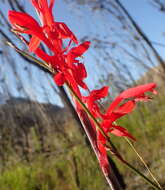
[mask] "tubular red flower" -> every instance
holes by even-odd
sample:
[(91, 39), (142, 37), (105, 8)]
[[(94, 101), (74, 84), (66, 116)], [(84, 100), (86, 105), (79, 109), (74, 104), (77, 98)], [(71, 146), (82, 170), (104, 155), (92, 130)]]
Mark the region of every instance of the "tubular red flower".
[[(25, 13), (14, 11), (9, 11), (8, 16), (9, 20), (17, 31), (22, 33), (31, 34), (33, 36), (34, 36), (31, 43), (30, 44), (30, 50), (34, 50), (36, 49), (38, 44), (39, 44), (39, 39), (43, 41), (51, 50), (53, 47), (49, 40), (49, 39), (46, 38), (42, 30), (42, 29), (35, 19), (29, 15)], [(36, 38), (38, 39), (38, 43), (36, 45)]]
[(116, 98), (109, 107), (107, 113), (107, 114), (111, 114), (121, 102), (122, 101), (125, 99), (132, 98), (135, 100), (138, 100), (139, 97), (139, 101), (142, 96), (144, 100), (145, 99), (148, 99), (148, 96), (145, 95), (146, 92), (154, 92), (152, 93), (156, 94), (156, 91), (153, 89), (156, 88), (156, 84), (154, 83), (148, 83), (150, 84), (140, 85), (136, 87), (131, 88), (124, 91), (118, 96)]
[(35, 19), (29, 15), (25, 13), (15, 11), (11, 11), (11, 9), (8, 13), (8, 17), (10, 22), (11, 22), (13, 26), (21, 32), (24, 33), (31, 34), (31, 32), (42, 32), (42, 29), (41, 28)]

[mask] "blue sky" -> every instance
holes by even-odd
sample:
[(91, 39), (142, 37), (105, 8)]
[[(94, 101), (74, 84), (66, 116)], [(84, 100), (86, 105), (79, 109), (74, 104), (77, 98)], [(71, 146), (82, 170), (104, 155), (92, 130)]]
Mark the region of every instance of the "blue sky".
[[(79, 38), (86, 35), (89, 35), (88, 39), (93, 36), (99, 34), (106, 37), (107, 39), (114, 38), (111, 32), (105, 24), (105, 22), (113, 24), (113, 20), (104, 14), (102, 14), (95, 12), (93, 15), (85, 6), (80, 7), (80, 9), (76, 9), (75, 6), (69, 5), (69, 6), (61, 0), (56, 0), (55, 16), (57, 14), (57, 19), (64, 20), (71, 28)], [(156, 8), (151, 5), (150, 0), (121, 0), (121, 1), (130, 14), (136, 21), (141, 28), (151, 41), (160, 43), (165, 44), (165, 36), (162, 34), (165, 30), (165, 14), (159, 12)], [(89, 50), (86, 56), (86, 63), (89, 71), (93, 70), (93, 67), (97, 62), (98, 55), (96, 55), (96, 52)], [(163, 58), (165, 59), (165, 47), (163, 47), (153, 44)], [(97, 80), (98, 74), (97, 68), (95, 68), (95, 73), (92, 74), (92, 79)], [(131, 71), (136, 72), (136, 70), (133, 66)], [(109, 52), (115, 53), (117, 52), (111, 52), (114, 50), (109, 49)], [(136, 77), (140, 74), (139, 73), (135, 73)], [(91, 81), (91, 79), (88, 80)], [(115, 21), (114, 24), (115, 26)], [(108, 68), (111, 69), (113, 68)]]
[[(78, 9), (74, 4), (68, 4), (63, 0), (56, 0), (54, 11), (56, 21), (61, 21), (66, 23), (76, 35), (80, 39), (85, 36), (88, 36), (89, 41), (94, 36), (100, 38), (104, 38), (113, 40), (113, 36), (111, 32), (105, 23), (113, 23), (113, 19), (110, 18), (103, 14), (96, 12), (94, 14), (89, 10), (87, 6), (83, 6)], [(126, 8), (149, 38), (150, 40), (165, 44), (165, 36), (163, 36), (163, 32), (165, 32), (165, 14), (161, 13), (152, 6), (149, 2), (149, 0), (120, 0)], [(112, 73), (114, 72), (113, 68), (110, 65), (102, 64), (106, 62), (101, 58), (104, 53), (104, 48), (101, 53), (94, 51), (94, 48), (90, 48), (88, 52), (85, 55), (84, 61), (88, 71), (89, 75), (88, 79), (86, 80), (90, 88), (95, 88), (98, 81), (98, 76), (100, 76), (100, 67), (97, 66), (101, 64), (101, 67), (105, 67), (108, 71)], [(32, 79), (33, 77), (33, 83), (30, 82), (23, 77), (27, 75), (24, 71), (20, 72), (25, 83), (27, 87), (27, 91), (35, 97), (36, 96), (39, 101), (47, 101), (39, 94), (43, 94), (42, 88), (38, 88), (41, 82), (46, 85), (45, 86), (50, 95), (50, 101), (53, 103), (57, 98), (54, 97), (54, 94), (47, 79), (41, 75), (37, 75), (34, 69)], [(32, 15), (36, 15), (34, 10), (28, 0), (26, 0), (25, 3), (27, 12)], [(165, 48), (154, 45), (159, 52), (164, 59), (165, 57)], [(117, 53), (112, 51), (114, 50), (109, 49), (110, 54)], [(135, 72), (134, 66), (130, 65), (132, 67), (132, 71)], [(19, 65), (20, 70), (25, 66)], [(7, 7), (3, 10), (7, 13)], [(139, 72), (134, 75), (138, 76)], [(116, 76), (116, 80), (118, 80), (118, 76)], [(125, 59), (123, 55), (123, 60)], [(126, 62), (127, 65), (127, 59)]]
[[(165, 44), (165, 35), (162, 34), (165, 32), (165, 13), (163, 13), (159, 11), (152, 5), (151, 6), (150, 0), (122, 0), (123, 5), (125, 6), (131, 15), (141, 27), (150, 40), (153, 41)], [(156, 45), (154, 45), (160, 53), (163, 58), (165, 59), (165, 46), (164, 48)]]
[[(150, 0), (121, 0), (121, 1), (125, 7), (136, 21), (141, 28), (151, 41), (160, 43), (165, 44), (165, 35), (163, 35), (163, 31), (165, 34), (165, 14), (160, 12), (155, 8), (151, 5)], [(101, 27), (100, 20), (97, 21), (98, 18), (93, 18), (92, 13), (91, 15), (89, 11), (84, 8), (80, 9), (83, 13), (77, 13), (80, 11), (75, 9), (73, 4), (73, 10), (71, 5), (68, 6), (66, 2), (63, 0), (56, 0), (54, 11), (55, 19), (59, 21), (63, 21), (67, 23), (71, 29), (75, 32), (78, 37), (79, 38), (83, 36), (86, 32), (91, 33), (95, 30), (90, 23), (93, 23), (97, 25), (97, 30), (102, 30)], [(165, 58), (165, 48), (162, 47), (157, 45), (154, 45), (158, 50), (160, 52), (161, 56)], [(31, 7), (30, 3), (27, 1), (26, 3), (31, 14), (35, 15), (34, 11)], [(88, 27), (88, 32), (87, 30)]]

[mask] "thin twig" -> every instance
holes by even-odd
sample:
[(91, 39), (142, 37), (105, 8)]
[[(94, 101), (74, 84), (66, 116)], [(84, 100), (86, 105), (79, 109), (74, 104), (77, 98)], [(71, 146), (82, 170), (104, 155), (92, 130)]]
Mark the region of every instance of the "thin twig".
[(134, 146), (130, 141), (129, 139), (125, 137), (125, 139), (131, 147), (138, 157), (143, 164), (144, 164), (145, 168), (146, 168), (153, 179), (162, 190), (162, 188), (161, 186), (154, 175), (147, 165), (143, 158), (142, 157), (137, 151)]

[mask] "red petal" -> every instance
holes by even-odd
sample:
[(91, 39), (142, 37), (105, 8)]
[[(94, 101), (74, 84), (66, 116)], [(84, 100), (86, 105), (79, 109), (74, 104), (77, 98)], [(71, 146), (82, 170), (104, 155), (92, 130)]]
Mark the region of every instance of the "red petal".
[(29, 47), (29, 51), (33, 52), (37, 49), (39, 45), (41, 40), (37, 37), (33, 35), (31, 39), (30, 40)]
[(130, 134), (129, 133), (125, 128), (124, 128), (120, 126), (112, 126), (115, 128), (111, 129), (110, 128), (110, 133), (111, 133), (117, 136), (124, 136), (129, 138), (133, 140), (137, 140)]
[(105, 130), (103, 131), (108, 132), (111, 127), (112, 129), (112, 124), (111, 120), (103, 120), (102, 125), (101, 123), (101, 127)]
[(64, 74), (60, 72), (61, 73), (57, 73), (54, 77), (54, 79), (55, 83), (59, 86), (62, 86), (65, 82), (66, 79), (65, 78)]
[(39, 48), (37, 48), (34, 53), (40, 58), (46, 62), (47, 63), (51, 63), (51, 56), (50, 56), (44, 52), (44, 51)]
[(135, 101), (130, 100), (130, 101), (127, 102), (122, 105), (114, 111), (114, 113), (119, 114), (125, 114), (129, 113), (134, 109), (135, 105)]
[(53, 47), (51, 43), (45, 36), (43, 33), (42, 29), (35, 19), (29, 15), (25, 13), (14, 11), (9, 11), (8, 16), (10, 21), (16, 29), (23, 33), (29, 34), (37, 36), (40, 40), (44, 41), (45, 44), (51, 49), (53, 49)]
[(81, 94), (76, 81), (75, 79), (70, 73), (66, 71), (65, 74), (65, 76), (67, 80), (71, 86), (77, 94), (80, 99), (81, 95)]
[(11, 11), (11, 9), (8, 13), (8, 17), (10, 22), (17, 28), (23, 32), (26, 33), (28, 33), (29, 29), (30, 30), (36, 31), (35, 30), (39, 32), (42, 32), (41, 28), (38, 23), (34, 18), (29, 15), (25, 13), (15, 11)]
[[(48, 4), (47, 0), (39, 0), (41, 1), (42, 9), (43, 18), (45, 22), (45, 25), (49, 25), (47, 26), (52, 27), (53, 23), (54, 25), (54, 20), (52, 12), (48, 5)], [(51, 3), (53, 3), (52, 1)]]
[(52, 13), (53, 5), (54, 7), (55, 0), (50, 0), (50, 3), (49, 8)]
[(100, 88), (102, 89), (96, 90), (91, 91), (89, 96), (93, 98), (95, 100), (93, 101), (106, 97), (108, 95), (108, 91), (109, 87), (107, 86), (103, 86), (105, 87)]
[(76, 47), (71, 49), (70, 53), (73, 54), (74, 58), (78, 57), (84, 54), (85, 50), (86, 52), (90, 45), (90, 42), (88, 41), (86, 41), (84, 42), (83, 43)]
[(110, 119), (112, 123), (113, 122), (116, 121), (116, 120), (125, 115), (129, 113), (134, 110), (136, 103), (135, 105), (135, 101), (129, 101), (127, 102), (118, 108), (109, 115), (108, 114), (104, 117), (102, 118)]
[(77, 62), (75, 59), (78, 57), (82, 56), (85, 51), (89, 48), (90, 42), (87, 41), (83, 43), (78, 46), (73, 48), (68, 52), (67, 57), (67, 61), (69, 66), (72, 67), (73, 67), (73, 63)]
[(74, 77), (76, 81), (78, 84), (79, 85), (83, 88), (87, 90), (88, 89), (87, 85), (83, 82), (84, 78), (88, 77), (87, 76), (87, 74), (84, 64), (80, 63), (77, 64), (79, 65), (74, 65), (73, 72)]
[(78, 71), (80, 78), (82, 78), (83, 79), (87, 77), (87, 74), (86, 69), (84, 65), (85, 64), (79, 63), (78, 62), (77, 69), (79, 72)]
[(156, 84), (154, 83), (151, 83), (143, 85), (136, 86), (138, 87), (131, 88), (122, 92), (119, 96), (124, 99), (128, 98), (135, 97), (142, 95), (146, 92), (150, 91), (155, 93), (154, 88), (156, 88)]
[(55, 23), (58, 29), (59, 34), (61, 39), (69, 38), (73, 40), (77, 45), (78, 43), (78, 41), (74, 34), (72, 32), (65, 23), (61, 22), (57, 22)]
[(40, 8), (39, 1), (37, 0), (31, 0), (32, 5), (38, 10), (36, 11), (41, 11), (41, 6)]
[(52, 9), (54, 4), (54, 0), (51, 0), (50, 5), (48, 5), (48, 1), (46, 0), (31, 0), (33, 5), (37, 10), (39, 14), (39, 16), (43, 24), (48, 26), (51, 27), (52, 27), (52, 26), (54, 22), (53, 14), (52, 13)]

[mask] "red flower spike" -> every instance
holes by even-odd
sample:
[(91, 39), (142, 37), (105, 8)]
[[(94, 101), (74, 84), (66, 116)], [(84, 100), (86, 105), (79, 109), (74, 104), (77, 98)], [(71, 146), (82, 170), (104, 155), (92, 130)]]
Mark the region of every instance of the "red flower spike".
[[(155, 88), (157, 84), (152, 83), (131, 88), (121, 93), (112, 103), (105, 114), (101, 113), (99, 106), (96, 101), (107, 96), (108, 94), (108, 87), (106, 86), (98, 90), (94, 90), (90, 92), (89, 96), (85, 97), (82, 96), (79, 87), (81, 87), (87, 90), (88, 88), (83, 80), (87, 77), (87, 73), (85, 67), (77, 58), (81, 57), (86, 51), (90, 47), (90, 42), (86, 41), (75, 47), (69, 50), (72, 42), (78, 45), (78, 41), (76, 37), (64, 22), (55, 22), (52, 11), (55, 0), (31, 0), (33, 4), (37, 11), (41, 21), (42, 27), (38, 24), (36, 20), (27, 14), (14, 11), (9, 11), (9, 20), (13, 25), (15, 30), (21, 33), (24, 33), (32, 35), (30, 42), (26, 42), (26, 39), (20, 38), (29, 46), (29, 50), (33, 52), (47, 63), (51, 65), (54, 70), (58, 72), (54, 77), (54, 81), (58, 86), (62, 86), (66, 82), (74, 91), (79, 98), (85, 103), (86, 103), (88, 108), (95, 118), (97, 118), (102, 121), (100, 125), (107, 136), (109, 132), (110, 133), (122, 137), (122, 136), (127, 137), (135, 141), (135, 139), (127, 130), (120, 126), (115, 125), (112, 123), (119, 118), (131, 112), (135, 107), (137, 101), (146, 101), (151, 98), (144, 94), (149, 91), (156, 94)], [(73, 98), (77, 109), (76, 109), (85, 126), (85, 129), (90, 137), (91, 143), (96, 153), (100, 163), (100, 165), (106, 176), (110, 175), (109, 165), (106, 148), (106, 139), (102, 133), (96, 127), (93, 121), (88, 117), (86, 112), (82, 110), (81, 105)], [(41, 41), (43, 41), (53, 53), (53, 57), (49, 55), (39, 48), (39, 46)], [(63, 48), (62, 45), (64, 39), (70, 39), (67, 47)], [(132, 99), (121, 105), (122, 101), (129, 98)]]

